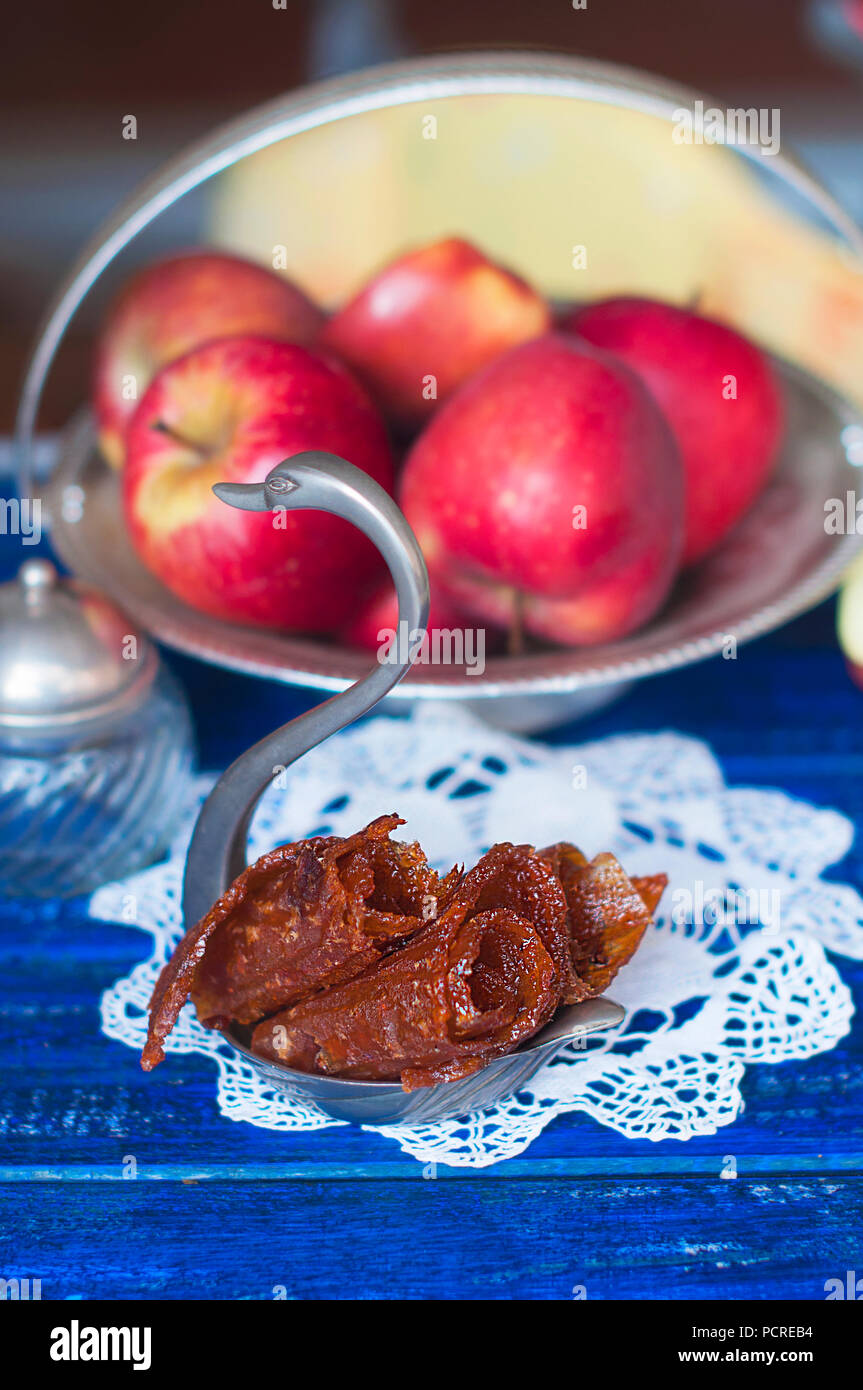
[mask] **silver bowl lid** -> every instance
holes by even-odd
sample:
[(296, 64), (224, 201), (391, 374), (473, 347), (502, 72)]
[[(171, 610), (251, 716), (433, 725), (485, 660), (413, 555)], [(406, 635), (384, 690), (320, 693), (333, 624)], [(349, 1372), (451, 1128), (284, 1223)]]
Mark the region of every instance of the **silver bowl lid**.
[(154, 647), (133, 622), (97, 590), (60, 577), (52, 564), (45, 559), (33, 558), (23, 562), (16, 579), (0, 586), (0, 729), (47, 732), (107, 718), (140, 702), (151, 684), (159, 662)]

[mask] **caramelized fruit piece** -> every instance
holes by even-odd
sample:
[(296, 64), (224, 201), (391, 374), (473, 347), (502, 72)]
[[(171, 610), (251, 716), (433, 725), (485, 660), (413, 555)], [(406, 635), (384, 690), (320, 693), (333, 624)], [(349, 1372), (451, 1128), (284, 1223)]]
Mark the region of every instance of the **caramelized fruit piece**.
[(568, 925), (572, 963), (576, 975), (586, 986), (589, 997), (595, 997), (603, 992), (637, 949), (667, 882), (663, 874), (644, 879), (630, 880), (615, 857), (609, 853), (599, 854), (590, 863), (573, 845), (563, 842), (543, 850), (541, 855), (554, 869), (562, 884), (568, 905)]
[(547, 1023), (558, 1007), (600, 995), (636, 950), (667, 882), (663, 874), (630, 880), (611, 853), (590, 860), (565, 841), (539, 852), (527, 845), (497, 844), (466, 875), (455, 869), (441, 881), (418, 846), (394, 843), (388, 835), (402, 820), (385, 815), (351, 838), (323, 837), (277, 848), (244, 872), (178, 946), (156, 985), (142, 1064), (148, 1070), (163, 1058), (162, 1043), (190, 994), (206, 1027), (253, 1026), (252, 1047), (260, 1056), (300, 1070), (358, 1079), (399, 1080), (407, 1090), (469, 1075), (493, 1057), (513, 1050)]
[(403, 821), (392, 815), (381, 817), (350, 838), (320, 837), (276, 848), (244, 871), (202, 920), (186, 933), (158, 980), (151, 1002), (150, 1026), (141, 1065), (148, 1070), (163, 1059), (162, 1042), (174, 1024), (187, 997), (191, 995), (202, 1023), (213, 1028), (232, 1022), (248, 1025), (316, 990), (358, 974), (394, 943), (414, 934), (439, 908), (459, 877), (455, 870), (443, 881), (430, 869), (418, 845), (405, 846), (389, 841), (389, 833)]
[(406, 1091), (470, 1074), (491, 1057), (510, 1051), (551, 1017), (557, 1002), (555, 965), (534, 927), (511, 911), (496, 909), (474, 914), (458, 896), (448, 909), (411, 941), (360, 976), (262, 1022), (255, 1030), (251, 1045), (257, 1054), (300, 1070), (367, 1080), (400, 1079)]

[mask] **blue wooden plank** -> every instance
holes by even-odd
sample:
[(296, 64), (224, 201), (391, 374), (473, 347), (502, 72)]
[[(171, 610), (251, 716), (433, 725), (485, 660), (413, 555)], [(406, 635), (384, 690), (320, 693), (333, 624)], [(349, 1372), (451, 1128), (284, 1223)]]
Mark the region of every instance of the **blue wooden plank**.
[(0, 1189), (0, 1202), (14, 1203), (15, 1231), (0, 1235), (0, 1268), (6, 1277), (42, 1278), (43, 1297), (271, 1299), (280, 1285), (290, 1298), (351, 1298), (570, 1299), (582, 1287), (589, 1299), (769, 1298), (823, 1300), (825, 1281), (859, 1268), (863, 1180), (817, 1179), (722, 1183), (705, 1180), (642, 1182), (476, 1183), (435, 1181), (342, 1183), (63, 1184)]
[[(0, 1163), (18, 1169), (118, 1165), (128, 1152), (154, 1171), (165, 1164), (224, 1165), (232, 1174), (244, 1164), (295, 1165), (339, 1173), (348, 1165), (359, 1176), (384, 1164), (412, 1174), (418, 1166), (391, 1142), (347, 1126), (308, 1134), (276, 1134), (223, 1120), (215, 1104), (215, 1068), (205, 1058), (172, 1056), (150, 1076), (141, 1072), (135, 1053), (100, 1034), (96, 1007), (100, 991), (145, 952), (147, 937), (134, 930), (89, 922), (79, 913), (38, 929), (35, 907), (22, 904), (19, 928), (12, 938), (0, 931), (0, 1069)], [(863, 1032), (857, 1028), (837, 1049), (804, 1062), (749, 1069), (743, 1086), (747, 1107), (739, 1121), (714, 1136), (657, 1146), (644, 1141), (630, 1141), (582, 1116), (561, 1117), (529, 1148), (523, 1162), (560, 1161), (572, 1174), (606, 1174), (608, 1159), (632, 1166), (632, 1172), (720, 1171), (725, 1154), (734, 1153), (744, 1171), (803, 1171), (821, 1154), (824, 1172), (863, 1167)], [(846, 963), (843, 967), (858, 996), (863, 998), (863, 966)]]
[[(558, 1158), (512, 1158), (483, 1169), (462, 1169), (441, 1164), (420, 1164), (401, 1161), (367, 1160), (359, 1163), (314, 1161), (262, 1161), (146, 1164), (136, 1162), (134, 1179), (145, 1182), (378, 1181), (409, 1181), (433, 1167), (435, 1178), (446, 1181), (554, 1181), (584, 1178), (640, 1180), (672, 1176), (720, 1178), (727, 1165), (724, 1154), (688, 1154), (684, 1162), (678, 1155), (656, 1152), (632, 1157), (574, 1155)], [(860, 1154), (775, 1154), (740, 1154), (736, 1180), (749, 1181), (756, 1177), (798, 1177), (803, 1174), (857, 1176), (863, 1175), (863, 1159)], [(109, 1164), (19, 1165), (0, 1166), (0, 1185), (21, 1182), (121, 1182), (129, 1180), (128, 1158)]]
[[(85, 920), (83, 904), (0, 902), (0, 1200), (3, 1206), (0, 1275), (43, 1277), (46, 1296), (271, 1297), (273, 1284), (285, 1283), (290, 1296), (570, 1297), (573, 1284), (585, 1283), (590, 1297), (823, 1297), (824, 1280), (863, 1266), (860, 1250), (863, 1131), (863, 1024), (833, 1052), (799, 1063), (749, 1069), (744, 1085), (746, 1109), (734, 1126), (688, 1144), (631, 1142), (581, 1116), (560, 1117), (520, 1158), (479, 1173), (437, 1168), (437, 1181), (422, 1181), (420, 1167), (391, 1142), (348, 1126), (310, 1134), (274, 1134), (224, 1120), (215, 1108), (213, 1067), (201, 1057), (173, 1058), (147, 1078), (132, 1053), (98, 1033), (97, 1003), (101, 991), (147, 952), (145, 935)], [(625, 700), (589, 722), (555, 731), (553, 742), (672, 727), (709, 740), (732, 784), (776, 785), (816, 803), (834, 805), (863, 825), (863, 694), (849, 682), (833, 638), (830, 604), (768, 638), (741, 649), (736, 662), (715, 661), (640, 684)], [(222, 767), (252, 739), (311, 703), (308, 695), (169, 656), (195, 708), (203, 766)], [(863, 887), (861, 837), (835, 876)], [(861, 1002), (863, 965), (836, 961)], [(736, 1156), (740, 1178), (722, 1183), (716, 1176), (728, 1152)], [(0, 538), (0, 575), (18, 558), (7, 538)], [(138, 1162), (138, 1181), (118, 1177), (130, 1152)]]

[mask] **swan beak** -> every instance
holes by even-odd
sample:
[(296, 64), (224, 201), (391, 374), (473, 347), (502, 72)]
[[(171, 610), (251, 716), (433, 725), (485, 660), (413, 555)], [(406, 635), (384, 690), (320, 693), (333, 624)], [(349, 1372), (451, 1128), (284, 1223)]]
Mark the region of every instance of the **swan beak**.
[(271, 509), (265, 493), (265, 487), (263, 483), (251, 484), (227, 483), (222, 482), (213, 485), (212, 490), (219, 499), (233, 507), (248, 511), (263, 512)]

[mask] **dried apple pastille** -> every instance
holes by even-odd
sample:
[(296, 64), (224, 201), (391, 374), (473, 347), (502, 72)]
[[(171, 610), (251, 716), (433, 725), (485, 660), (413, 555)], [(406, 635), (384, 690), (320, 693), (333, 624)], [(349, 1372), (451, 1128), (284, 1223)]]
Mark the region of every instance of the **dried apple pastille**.
[(201, 1022), (210, 1027), (253, 1023), (306, 995), (359, 973), (397, 942), (411, 936), (436, 914), (460, 875), (455, 870), (443, 880), (430, 868), (419, 846), (394, 843), (388, 836), (403, 821), (396, 815), (382, 816), (352, 837), (319, 837), (279, 847), (245, 870), (200, 922), (186, 933), (160, 975), (151, 1002), (149, 1032), (141, 1064), (148, 1070), (163, 1059), (162, 1043), (173, 1026), (186, 999), (191, 996)]

